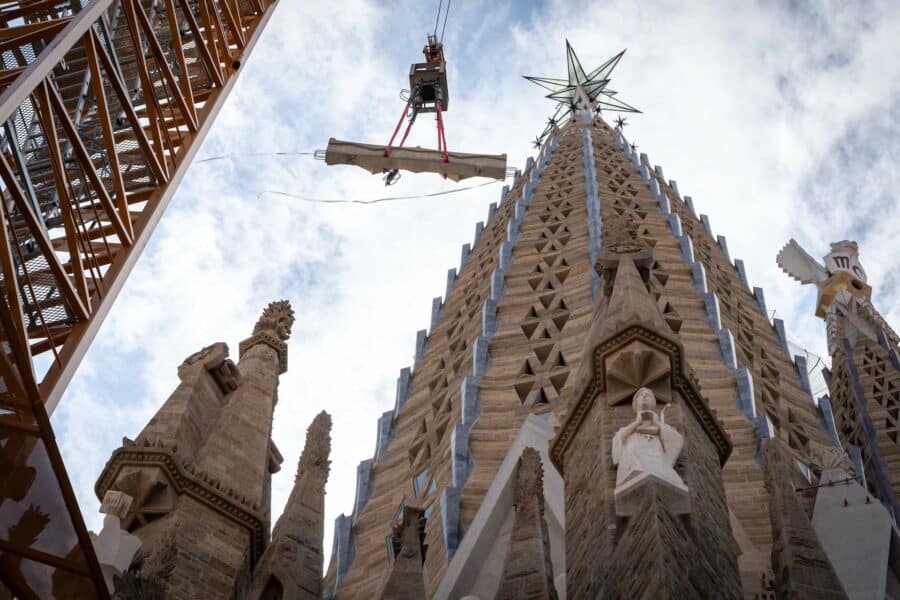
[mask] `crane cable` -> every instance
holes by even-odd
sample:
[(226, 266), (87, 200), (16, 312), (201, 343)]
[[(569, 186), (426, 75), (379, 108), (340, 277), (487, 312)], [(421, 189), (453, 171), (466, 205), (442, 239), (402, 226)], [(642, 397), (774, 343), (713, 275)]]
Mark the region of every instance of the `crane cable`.
[[(442, 42), (444, 34), (446, 28), (447, 18), (450, 8), (451, 0), (448, 0), (446, 7), (444, 11), (443, 21), (443, 25), (441, 27), (441, 35), (438, 41)], [(443, 6), (443, 0), (439, 0), (439, 5), (437, 11), (435, 26), (433, 35), (437, 37), (438, 28), (441, 22), (441, 10)]]

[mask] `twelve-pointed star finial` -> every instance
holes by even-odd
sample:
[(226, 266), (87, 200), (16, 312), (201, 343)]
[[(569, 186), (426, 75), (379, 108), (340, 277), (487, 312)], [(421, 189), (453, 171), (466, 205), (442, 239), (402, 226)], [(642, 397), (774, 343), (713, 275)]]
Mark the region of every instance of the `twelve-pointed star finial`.
[[(586, 98), (591, 103), (594, 110), (604, 109), (613, 111), (639, 113), (639, 110), (613, 97), (618, 93), (605, 87), (611, 82), (609, 76), (624, 54), (625, 49), (589, 73), (585, 72), (571, 44), (566, 39), (567, 63), (568, 76), (566, 80), (526, 76), (526, 79), (550, 91), (547, 97), (558, 102), (557, 107), (550, 124), (543, 132), (541, 139), (555, 126), (562, 126), (571, 116), (579, 98)], [(583, 97), (578, 91), (583, 91)]]

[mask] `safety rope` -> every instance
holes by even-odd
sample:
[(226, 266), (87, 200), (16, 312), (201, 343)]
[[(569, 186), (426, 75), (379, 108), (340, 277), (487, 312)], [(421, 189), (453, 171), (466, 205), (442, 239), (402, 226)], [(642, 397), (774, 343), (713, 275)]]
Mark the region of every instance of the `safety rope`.
[(266, 190), (258, 194), (258, 199), (267, 194), (281, 196), (312, 203), (335, 204), (358, 204), (367, 205), (385, 202), (403, 200), (428, 198), (452, 194), (496, 184), (502, 182), (496, 180), (454, 189), (418, 195), (396, 196), (386, 197), (368, 200), (331, 199), (313, 198), (295, 194), (274, 190)]
[(239, 158), (259, 157), (266, 156), (314, 156), (316, 152), (266, 152), (264, 153), (251, 153), (229, 154), (215, 156), (202, 159), (195, 161), (196, 164), (226, 159)]

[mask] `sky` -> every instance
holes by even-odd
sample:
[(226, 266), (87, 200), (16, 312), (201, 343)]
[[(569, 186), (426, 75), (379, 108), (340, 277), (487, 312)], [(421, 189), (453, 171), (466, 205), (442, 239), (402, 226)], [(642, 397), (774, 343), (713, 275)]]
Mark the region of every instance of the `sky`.
[[(437, 2), (346, 0), (334, 3), (281, 1), (197, 157), (234, 157), (193, 164), (51, 419), (89, 529), (102, 526), (92, 484), (124, 435), (133, 439), (178, 384), (176, 369), (186, 356), (216, 341), (228, 342), (233, 359), (268, 301), (289, 298), (297, 316), (289, 346), (289, 370), (281, 379), (272, 437), (286, 460), (273, 481), (273, 516), (280, 514), (289, 492), (308, 424), (323, 408), (333, 415), (331, 471), (326, 490), (326, 557), (330, 551), (333, 519), (351, 511), (357, 463), (374, 455), (376, 418), (392, 407), (398, 371), (412, 363), (416, 333), (429, 325), (432, 298), (444, 294), (447, 269), (459, 266), (460, 249), (501, 193), (500, 183), (444, 196), (371, 205), (327, 205), (264, 192), (278, 191), (308, 198), (370, 199), (399, 194), (415, 195), (465, 187), (428, 174), (405, 174), (396, 186), (385, 189), (379, 177), (347, 166), (328, 167), (308, 156), (235, 157), (242, 154), (323, 150), (330, 138), (385, 144), (404, 106), (399, 94), (434, 22)], [(565, 39), (570, 40), (587, 70), (627, 47), (609, 86), (644, 113), (628, 117), (625, 133), (710, 219), (715, 234), (726, 234), (731, 255), (744, 260), (752, 284), (764, 288), (769, 309), (785, 321), (790, 335), (815, 354), (826, 355), (824, 324), (813, 316), (815, 292), (784, 276), (774, 261), (779, 248), (793, 236), (816, 258), (827, 253), (832, 240), (857, 239), (877, 307), (897, 329), (900, 310), (898, 173), (894, 165), (900, 156), (900, 6), (895, 2), (676, 2), (669, 0), (586, 2), (455, 2), (451, 6), (444, 39), (450, 101), (445, 119), (450, 150), (508, 154), (510, 166), (522, 167), (554, 104), (520, 75), (565, 78)], [(408, 145), (436, 146), (434, 124), (427, 116), (417, 121)]]

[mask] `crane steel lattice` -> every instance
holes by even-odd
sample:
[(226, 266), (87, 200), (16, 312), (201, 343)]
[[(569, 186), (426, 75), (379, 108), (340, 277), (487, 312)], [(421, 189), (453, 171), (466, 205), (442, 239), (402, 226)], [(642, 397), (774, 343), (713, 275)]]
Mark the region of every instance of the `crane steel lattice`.
[(54, 438), (48, 418), (159, 219), (235, 81), (236, 72), (270, 17), (278, 0), (17, 0), (0, 4), (0, 179), (3, 185), (0, 206), (0, 290), (4, 303), (0, 315), (0, 581), (0, 597), (36, 598), (109, 596)]

